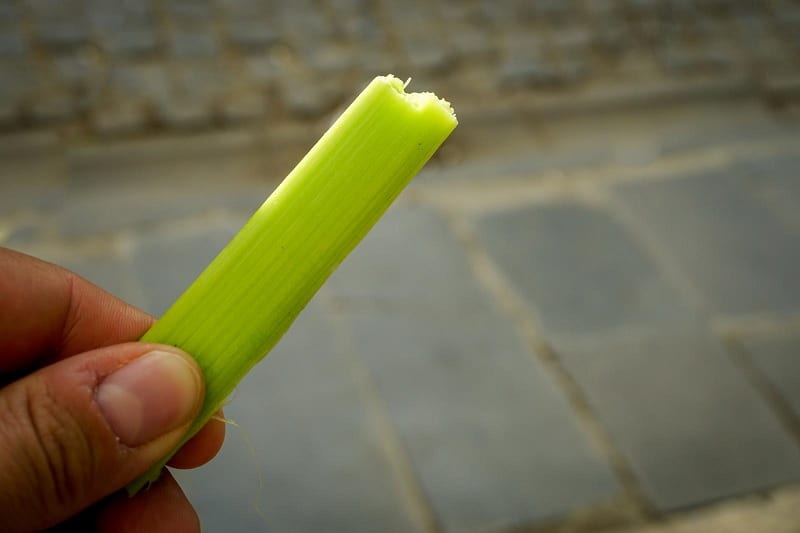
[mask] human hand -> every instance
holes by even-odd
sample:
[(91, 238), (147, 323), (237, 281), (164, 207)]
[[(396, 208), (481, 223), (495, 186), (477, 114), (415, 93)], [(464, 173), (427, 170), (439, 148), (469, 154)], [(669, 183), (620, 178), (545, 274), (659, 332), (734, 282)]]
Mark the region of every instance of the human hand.
[[(174, 448), (200, 409), (204, 392), (203, 376), (193, 359), (173, 347), (134, 342), (152, 325), (154, 319), (64, 269), (0, 247), (0, 532), (35, 531), (50, 528), (60, 531), (169, 532), (199, 532), (198, 517), (175, 480), (166, 471), (151, 488), (130, 499), (121, 489)], [(212, 420), (175, 455), (169, 465), (189, 469), (208, 462), (223, 445), (224, 423)]]

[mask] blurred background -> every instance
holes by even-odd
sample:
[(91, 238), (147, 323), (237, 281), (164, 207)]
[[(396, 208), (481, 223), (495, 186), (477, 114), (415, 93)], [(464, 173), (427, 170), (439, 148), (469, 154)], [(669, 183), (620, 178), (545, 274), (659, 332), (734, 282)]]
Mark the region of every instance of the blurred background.
[(234, 422), (221, 455), (204, 469), (176, 474), (199, 512), (205, 531), (653, 531), (800, 531), (800, 152), (800, 2), (792, 0), (293, 0), (1, 0), (0, 5), (0, 244), (61, 264), (150, 313), (160, 315), (220, 249), (370, 78), (390, 72), (412, 80), (410, 90), (432, 90), (454, 103), (461, 126), (375, 229), (329, 281), (274, 352), (245, 380), (225, 411)]

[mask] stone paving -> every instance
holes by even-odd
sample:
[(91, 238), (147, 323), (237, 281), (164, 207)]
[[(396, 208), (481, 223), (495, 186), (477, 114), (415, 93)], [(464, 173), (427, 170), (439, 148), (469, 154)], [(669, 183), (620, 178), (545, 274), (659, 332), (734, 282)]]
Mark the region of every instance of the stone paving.
[(247, 219), (348, 100), (374, 75), (393, 72), (452, 100), (462, 122), (452, 137), (370, 235), (328, 282), (278, 347), (242, 384), (225, 411), (235, 423), (221, 455), (207, 467), (178, 475), (208, 531), (485, 531), (800, 532), (800, 195), (800, 4), (795, 0), (432, 0), (298, 0), (280, 3), (263, 0), (8, 0), (0, 6), (0, 244), (61, 264), (156, 316), (162, 313)]
[[(226, 413), (235, 423), (221, 455), (207, 467), (178, 475), (208, 531), (638, 531), (798, 531), (796, 483), (800, 482), (800, 176), (800, 119), (790, 110), (774, 112), (743, 95), (713, 102), (532, 120), (528, 115), (481, 123), (466, 122), (323, 289), (274, 352), (248, 376), (230, 402)], [(155, 315), (162, 313), (270, 192), (305, 145), (305, 129), (293, 140), (247, 128), (211, 133), (110, 142), (75, 142), (46, 130), (0, 137), (0, 243), (63, 265)]]
[(615, 101), (714, 92), (748, 93), (778, 103), (800, 91), (800, 4), (795, 0), (441, 0), (295, 0), (287, 3), (268, 0), (6, 0), (0, 4), (0, 127), (13, 130), (45, 125), (56, 126), (71, 136), (136, 134), (161, 129), (204, 129), (252, 121), (280, 122), (324, 118), (373, 76), (392, 72), (438, 88), (456, 102), (461, 112), (491, 113), (495, 108), (544, 107), (579, 107), (579, 102)]
[(726, 533), (754, 531), (777, 533), (796, 533), (799, 529), (797, 515), (797, 509), (800, 504), (800, 492), (795, 488), (775, 492), (767, 497), (754, 497), (740, 499), (712, 506), (710, 508), (683, 515), (676, 515), (657, 525), (642, 528), (613, 530), (617, 533), (636, 531), (638, 533), (695, 533), (722, 532)]

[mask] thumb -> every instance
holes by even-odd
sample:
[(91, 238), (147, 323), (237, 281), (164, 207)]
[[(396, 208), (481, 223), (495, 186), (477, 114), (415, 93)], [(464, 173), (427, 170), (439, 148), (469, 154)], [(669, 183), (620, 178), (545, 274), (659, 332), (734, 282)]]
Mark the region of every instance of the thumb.
[(126, 485), (175, 447), (199, 411), (204, 393), (203, 375), (192, 358), (175, 348), (144, 343), (130, 343), (99, 349), (65, 359), (0, 389), (0, 531), (40, 530), (58, 523)]

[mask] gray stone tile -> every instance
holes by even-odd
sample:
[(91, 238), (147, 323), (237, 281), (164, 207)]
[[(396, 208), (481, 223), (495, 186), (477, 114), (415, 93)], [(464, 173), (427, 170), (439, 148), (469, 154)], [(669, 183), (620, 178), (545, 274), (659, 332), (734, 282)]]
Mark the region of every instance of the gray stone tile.
[(231, 41), (240, 48), (252, 53), (265, 50), (277, 42), (279, 38), (278, 32), (265, 24), (263, 19), (243, 16), (239, 16), (228, 21), (227, 32)]
[(447, 529), (457, 531), (516, 524), (562, 515), (572, 509), (613, 495), (617, 489), (607, 466), (596, 456), (577, 427), (565, 399), (525, 348), (512, 326), (497, 313), (471, 276), (465, 254), (438, 215), (420, 208), (397, 208), (391, 211), (335, 275), (329, 286), (344, 302), (344, 321), (352, 328), (354, 347), (371, 372), (428, 497)]
[(102, 187), (80, 192), (71, 189), (61, 209), (55, 213), (59, 231), (62, 236), (72, 238), (146, 228), (158, 223), (163, 223), (212, 209), (225, 207), (225, 202), (217, 197), (191, 190), (185, 191), (173, 188), (155, 187), (151, 188), (121, 185), (117, 187)]
[(23, 59), (28, 52), (28, 46), (21, 31), (17, 30), (16, 28), (10, 29), (3, 28), (0, 34), (0, 57), (6, 58)]
[(218, 110), (219, 114), (222, 118), (230, 123), (254, 123), (259, 120), (263, 120), (265, 116), (269, 114), (269, 102), (263, 95), (256, 92), (245, 92), (241, 93), (234, 93), (226, 96), (221, 102)]
[(0, 127), (6, 127), (16, 125), (20, 116), (20, 108), (17, 104), (17, 102), (11, 101), (16, 98), (14, 96), (10, 99), (5, 99), (0, 104)]
[(747, 184), (757, 187), (762, 183), (754, 179), (765, 180), (778, 180), (786, 186), (786, 191), (796, 198), (800, 195), (800, 183), (797, 179), (800, 168), (800, 154), (789, 152), (762, 158), (750, 159), (737, 161), (736, 168), (739, 173), (753, 179)]
[(0, 23), (4, 25), (12, 25), (16, 23), (21, 15), (21, 6), (18, 6), (12, 3), (5, 3), (0, 6)]
[(110, 184), (115, 186), (121, 183), (137, 184), (142, 187), (172, 187), (186, 191), (215, 187), (217, 192), (224, 194), (227, 189), (236, 189), (244, 185), (262, 186), (268, 190), (272, 186), (271, 180), (284, 177), (274, 175), (260, 152), (260, 148), (250, 136), (236, 132), (229, 133), (215, 133), (204, 136), (178, 137), (127, 142), (107, 146), (73, 150), (69, 155), (69, 169), (71, 178), (76, 188), (93, 188), (99, 185)]
[(481, 22), (481, 14), (477, 5), (466, 6), (462, 3), (444, 3), (439, 6), (442, 12), (442, 18), (449, 27), (448, 37), (452, 43), (454, 50), (464, 58), (479, 58), (486, 57), (495, 49), (491, 37), (491, 29)]
[(298, 0), (290, 4), (277, 4), (273, 13), (287, 39), (295, 39), (295, 44), (302, 45), (302, 43), (328, 36), (330, 32), (330, 23), (321, 10), (316, 7), (312, 0)]
[(306, 118), (318, 118), (328, 112), (332, 112), (344, 99), (344, 87), (332, 79), (313, 82), (304, 77), (298, 78), (291, 76), (287, 76), (279, 79), (281, 99), (283, 104), (294, 116)]
[(95, 34), (99, 37), (99, 41), (113, 54), (120, 57), (140, 56), (155, 51), (158, 45), (158, 38), (156, 33), (158, 29), (152, 4), (145, 2), (127, 3), (121, 4), (108, 2), (104, 0), (94, 0), (90, 8), (89, 14)]
[(219, 51), (219, 45), (214, 34), (207, 28), (201, 28), (200, 30), (190, 31), (176, 31), (171, 34), (171, 51), (178, 59), (185, 59), (204, 58), (216, 55)]
[(422, 74), (434, 72), (443, 72), (454, 65), (454, 56), (448, 42), (444, 37), (443, 32), (437, 27), (438, 23), (433, 20), (434, 15), (430, 5), (425, 6), (429, 9), (408, 9), (407, 3), (391, 0), (385, 3), (385, 9), (391, 18), (397, 44), (403, 51), (404, 60), (411, 72)]
[(546, 84), (552, 81), (556, 75), (554, 67), (547, 61), (542, 40), (534, 35), (515, 32), (505, 36), (504, 60), (499, 67), (498, 77), (501, 82), (512, 87), (539, 84)]
[(63, 237), (74, 238), (101, 233), (106, 233), (130, 229), (142, 224), (153, 223), (173, 217), (184, 216), (191, 212), (191, 205), (174, 205), (170, 200), (153, 196), (147, 191), (132, 191), (126, 194), (114, 189), (100, 192), (94, 191), (81, 194), (71, 194), (63, 207), (58, 213), (58, 228)]
[[(387, 36), (388, 30), (381, 22), (378, 15), (368, 9), (360, 9), (344, 20), (343, 23), (347, 34), (349, 38), (360, 45), (360, 47), (368, 46), (377, 47), (371, 51), (379, 53), (376, 55), (371, 55), (366, 49), (365, 59), (370, 60), (364, 67), (369, 67), (376, 68), (376, 59), (379, 57), (387, 58), (390, 54), (386, 49)], [(384, 64), (378, 61), (377, 64)]]
[(140, 239), (134, 245), (132, 264), (146, 301), (145, 310), (156, 316), (163, 314), (229, 241), (244, 223), (243, 220), (214, 224), (203, 227), (191, 227), (184, 231), (173, 234), (147, 236)]
[(701, 333), (669, 331), (634, 339), (594, 342), (562, 347), (560, 355), (587, 395), (596, 412), (610, 431), (614, 441), (628, 458), (650, 496), (661, 509), (672, 510), (753, 491), (800, 479), (800, 451), (793, 440), (783, 431), (774, 415), (741, 376), (718, 344)]
[(210, 97), (195, 95), (191, 98), (186, 98), (173, 93), (170, 98), (159, 103), (157, 114), (159, 123), (180, 130), (190, 131), (194, 129), (202, 129), (209, 128), (212, 123), (213, 104)]
[(343, 45), (327, 43), (317, 48), (312, 47), (304, 53), (310, 66), (322, 77), (335, 76), (342, 73), (351, 72), (360, 65), (360, 61), (357, 59), (358, 55), (357, 48), (352, 45)]
[(474, 282), (460, 246), (439, 217), (426, 209), (396, 207), (389, 210), (352, 254), (348, 257), (330, 279), (327, 285), (346, 303), (374, 308), (394, 307), (408, 309), (418, 314), (438, 313), (460, 307), (459, 313), (467, 313), (485, 306), (485, 297)]
[[(796, 274), (800, 269), (800, 234), (790, 231), (754, 190), (765, 186), (758, 182), (759, 178), (739, 176), (737, 171), (732, 168), (689, 177), (626, 185), (617, 189), (618, 195), (642, 221), (693, 282), (713, 310), (733, 314), (764, 312), (795, 312), (800, 309), (800, 282)], [(787, 195), (796, 194), (796, 185), (792, 179), (782, 183), (772, 182), (773, 189), (784, 190)]]
[(79, 102), (75, 95), (69, 93), (66, 88), (61, 88), (54, 84), (49, 88), (43, 89), (38, 93), (31, 106), (30, 110), (31, 114), (35, 120), (43, 124), (55, 124), (67, 121), (75, 116), (79, 110), (78, 106)]
[(609, 469), (590, 448), (562, 396), (530, 354), (525, 351), (511, 327), (484, 306), (483, 313), (472, 312), (472, 316), (460, 316), (456, 304), (447, 315), (415, 317), (408, 313), (367, 313), (350, 315), (348, 322), (354, 330), (354, 345), (373, 375), (391, 418), (407, 450), (425, 491), (447, 530), (463, 531), (515, 525), (555, 518), (578, 508), (614, 496), (617, 487)]
[(795, 234), (800, 234), (800, 185), (800, 155), (789, 153), (762, 159), (746, 160), (737, 162), (736, 169), (739, 174), (747, 178), (746, 185), (758, 202), (765, 205), (767, 209)]
[(122, 29), (112, 32), (106, 31), (102, 41), (112, 54), (125, 57), (144, 55), (155, 51), (159, 45), (157, 36), (153, 28), (146, 26)]
[(71, 182), (64, 206), (55, 214), (61, 234), (71, 237), (128, 230), (202, 213), (221, 210), (250, 214), (260, 206), (275, 186), (274, 182), (254, 179), (264, 171), (260, 158), (248, 149), (230, 148), (212, 142), (210, 146), (200, 142), (196, 146), (155, 142), (95, 153), (77, 154), (70, 158), (69, 170)]
[(180, 25), (187, 24), (201, 24), (210, 20), (213, 15), (213, 6), (211, 1), (207, 0), (168, 0), (165, 7), (168, 14), (173, 18), (174, 22)]
[[(699, 49), (682, 44), (678, 45), (668, 44), (657, 48), (656, 55), (662, 67), (676, 75), (691, 75), (702, 71), (711, 72), (723, 72), (731, 70), (741, 58), (741, 54), (733, 46), (705, 46)], [(677, 144), (681, 144), (678, 139)]]
[(39, 20), (36, 29), (36, 35), (47, 47), (53, 50), (61, 50), (76, 47), (91, 41), (90, 27), (83, 13), (75, 12), (70, 18), (55, 17), (44, 15)]
[(795, 335), (787, 337), (757, 338), (744, 339), (742, 342), (750, 353), (754, 362), (775, 386), (792, 407), (796, 414), (800, 417), (800, 336)]
[(103, 70), (95, 53), (84, 50), (77, 50), (68, 54), (61, 54), (53, 60), (54, 71), (61, 83), (71, 91), (83, 91), (97, 94), (100, 90), (102, 84), (99, 80), (103, 78)]
[[(13, 172), (12, 168), (7, 167), (0, 172), (0, 216), (22, 211), (36, 210), (41, 209), (44, 213), (43, 218), (52, 219), (52, 215), (65, 198), (66, 192), (63, 181), (57, 179), (48, 179), (44, 177), (37, 179), (14, 178), (7, 180), (2, 179), (4, 174)], [(11, 167), (28, 170), (35, 165), (22, 164), (18, 166), (13, 162), (4, 160)]]
[(142, 126), (146, 121), (145, 107), (134, 99), (118, 96), (109, 99), (105, 104), (94, 109), (91, 116), (91, 125), (98, 135), (105, 136), (118, 136), (132, 133)]
[(133, 98), (142, 99), (157, 103), (163, 102), (169, 98), (172, 90), (169, 73), (163, 64), (151, 63), (128, 63), (120, 61), (111, 66), (108, 80), (109, 90), (114, 93), (126, 95)]
[(185, 99), (208, 100), (230, 90), (237, 85), (237, 73), (222, 62), (208, 62), (194, 64), (175, 69), (174, 73), (176, 94), (177, 99)]
[(47, 136), (31, 136), (27, 138), (21, 135), (0, 140), (0, 159), (3, 163), (0, 167), (0, 216), (19, 211), (41, 209), (44, 218), (49, 218), (62, 201), (66, 193), (66, 172), (65, 163), (61, 149), (55, 141)]
[(490, 27), (496, 27), (512, 23), (518, 16), (516, 3), (512, 2), (494, 2), (490, 0), (480, 0), (481, 12)]
[(59, 265), (74, 272), (115, 296), (137, 307), (144, 309), (147, 303), (140, 288), (135, 273), (128, 259), (112, 255), (99, 255), (97, 256), (80, 256), (58, 261)]
[(258, 86), (268, 86), (280, 78), (280, 68), (276, 65), (274, 60), (266, 53), (248, 55), (243, 59), (242, 64), (246, 73), (253, 82)]
[(611, 332), (628, 327), (647, 327), (689, 321), (693, 316), (655, 263), (638, 245), (627, 232), (604, 211), (578, 204), (564, 203), (526, 208), (485, 217), (476, 221), (478, 234), (489, 253), (511, 282), (531, 304), (546, 332), (557, 337)]
[(41, 73), (36, 71), (29, 65), (22, 61), (0, 61), (0, 96), (4, 102), (15, 105), (17, 105), (27, 96), (33, 91), (39, 90), (42, 85)]
[(354, 383), (348, 358), (336, 350), (332, 329), (313, 302), (273, 352), (248, 375), (226, 408), (226, 416), (237, 422), (241, 428), (229, 428), (225, 445), (220, 456), (207, 466), (179, 476), (190, 499), (198, 509), (204, 530), (237, 532), (266, 531), (316, 532), (321, 531), (414, 531), (414, 526), (403, 507), (403, 498), (397, 489), (368, 416), (365, 403)]
[(690, 123), (692, 127), (681, 127), (667, 130), (658, 134), (662, 155), (669, 156), (688, 151), (695, 151), (733, 144), (741, 144), (749, 142), (762, 142), (768, 139), (778, 142), (796, 139), (800, 129), (797, 123), (790, 121), (783, 122), (772, 120), (768, 117), (757, 113), (743, 113), (725, 117), (722, 121), (719, 117), (706, 121), (694, 121)]
[(472, 161), (467, 165), (457, 165), (452, 168), (425, 168), (419, 178), (430, 179), (442, 179), (458, 181), (469, 180), (479, 180), (492, 181), (505, 177), (518, 178), (549, 174), (559, 171), (566, 172), (611, 164), (613, 151), (610, 146), (594, 144), (589, 146), (585, 145), (576, 150), (570, 148), (550, 146), (536, 153), (526, 152), (522, 155), (518, 152), (499, 158), (495, 155), (487, 159)]

